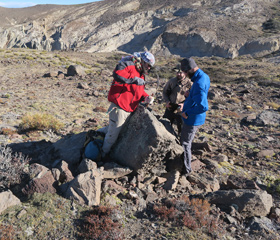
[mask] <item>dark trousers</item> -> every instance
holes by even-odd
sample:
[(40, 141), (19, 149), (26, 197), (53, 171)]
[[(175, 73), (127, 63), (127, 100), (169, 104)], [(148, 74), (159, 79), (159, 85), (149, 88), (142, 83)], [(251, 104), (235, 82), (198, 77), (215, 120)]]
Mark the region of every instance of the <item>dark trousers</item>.
[(178, 132), (178, 138), (179, 138), (181, 133), (182, 127), (182, 123), (183, 123), (181, 115), (175, 113), (167, 109), (166, 109), (164, 114), (163, 117), (164, 118), (170, 119), (169, 120), (171, 124), (171, 126), (172, 126), (175, 120), (176, 120)]
[(192, 126), (186, 125), (184, 122), (181, 135), (181, 143), (184, 150), (184, 164), (186, 169), (186, 173), (190, 173), (192, 171), (191, 164), (192, 155), (191, 150), (192, 142), (194, 138), (196, 133), (200, 126)]

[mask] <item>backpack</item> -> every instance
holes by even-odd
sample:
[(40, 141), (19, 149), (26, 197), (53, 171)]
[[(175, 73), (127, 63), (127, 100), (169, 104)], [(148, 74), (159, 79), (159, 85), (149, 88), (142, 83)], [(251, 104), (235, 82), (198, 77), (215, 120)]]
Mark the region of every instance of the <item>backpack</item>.
[(93, 130), (89, 130), (86, 135), (84, 145), (82, 151), (82, 158), (87, 158), (96, 161), (100, 161), (101, 159), (101, 150), (103, 145), (104, 137), (105, 139), (105, 134), (102, 132), (95, 131)]

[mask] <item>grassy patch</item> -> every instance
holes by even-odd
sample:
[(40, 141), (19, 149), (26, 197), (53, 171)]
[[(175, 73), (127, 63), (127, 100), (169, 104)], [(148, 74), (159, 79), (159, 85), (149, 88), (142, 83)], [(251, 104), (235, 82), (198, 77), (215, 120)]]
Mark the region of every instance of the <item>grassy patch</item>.
[[(28, 203), (24, 203), (20, 206), (12, 207), (8, 209), (0, 215), (1, 226), (6, 226), (7, 231), (9, 230), (13, 236), (11, 239), (18, 239), (22, 240), (29, 239), (64, 239), (61, 237), (69, 237), (66, 239), (75, 239), (76, 231), (76, 219), (80, 217), (79, 213), (88, 209), (89, 208), (84, 208), (79, 205), (74, 205), (77, 211), (73, 211), (73, 201), (65, 199), (55, 194), (48, 193), (42, 194), (35, 193), (29, 201)], [(13, 226), (13, 229), (10, 229), (9, 226)]]
[(33, 114), (28, 114), (22, 117), (22, 121), (20, 124), (20, 129), (24, 131), (33, 130), (51, 130), (58, 131), (64, 126), (63, 123), (62, 123), (54, 117), (52, 115), (44, 113), (37, 113)]

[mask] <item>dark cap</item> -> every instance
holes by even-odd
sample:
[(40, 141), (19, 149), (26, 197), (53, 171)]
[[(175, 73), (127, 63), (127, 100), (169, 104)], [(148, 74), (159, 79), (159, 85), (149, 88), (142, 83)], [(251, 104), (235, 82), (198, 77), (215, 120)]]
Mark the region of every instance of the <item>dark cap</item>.
[(172, 70), (176, 72), (182, 71), (181, 70), (181, 65), (179, 64), (177, 64), (176, 67), (175, 66)]
[(192, 69), (197, 67), (197, 66), (193, 58), (186, 58), (180, 61), (181, 65), (181, 69), (182, 71), (186, 72)]

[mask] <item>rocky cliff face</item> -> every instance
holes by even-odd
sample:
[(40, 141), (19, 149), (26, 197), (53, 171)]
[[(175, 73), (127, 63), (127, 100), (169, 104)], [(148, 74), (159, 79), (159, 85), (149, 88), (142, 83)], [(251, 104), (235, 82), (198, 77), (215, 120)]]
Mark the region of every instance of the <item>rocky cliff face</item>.
[(0, 8), (0, 48), (23, 47), (48, 51), (57, 50), (70, 50), (92, 52), (101, 52), (120, 51), (131, 52), (141, 50), (145, 47), (156, 54), (166, 56), (173, 54), (183, 57), (192, 56), (216, 56), (232, 58), (242, 55), (250, 54), (256, 56), (261, 56), (278, 50), (280, 38), (280, 22), (278, 18), (280, 14), (279, 1), (275, 0), (235, 0), (231, 1), (197, 0), (181, 0), (177, 1), (169, 0), (157, 0), (152, 2), (145, 0), (106, 0), (98, 2), (71, 6), (41, 5), (22, 9), (10, 9)]

